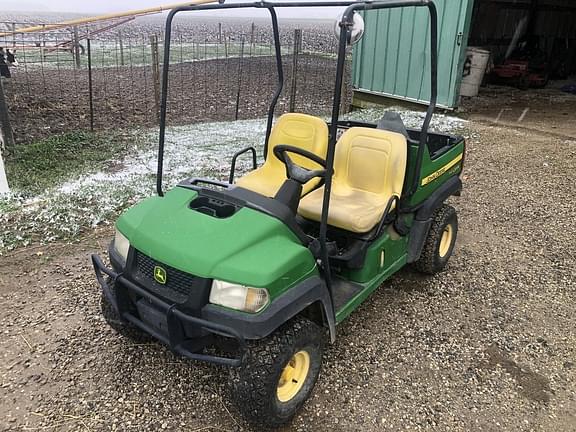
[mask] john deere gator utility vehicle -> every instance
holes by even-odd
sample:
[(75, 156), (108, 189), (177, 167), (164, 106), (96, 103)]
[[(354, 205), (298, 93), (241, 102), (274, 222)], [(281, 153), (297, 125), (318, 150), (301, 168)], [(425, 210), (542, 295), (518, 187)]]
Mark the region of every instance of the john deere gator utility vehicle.
[[(452, 253), (458, 230), (456, 210), (445, 202), (449, 196), (459, 195), (465, 143), (461, 137), (428, 132), (436, 101), (437, 45), (437, 12), (433, 2), (425, 0), (396, 1), (336, 1), (228, 3), (196, 5), (171, 10), (166, 22), (157, 182), (157, 196), (149, 198), (126, 211), (116, 222), (116, 235), (109, 247), (110, 268), (96, 255), (91, 256), (102, 293), (102, 311), (110, 326), (129, 338), (150, 335), (186, 358), (229, 366), (232, 398), (250, 422), (273, 427), (288, 422), (310, 395), (321, 369), (324, 338), (336, 342), (338, 325), (390, 276), (408, 264), (429, 275), (443, 270)], [(185, 11), (233, 9), (252, 8), (268, 10), (271, 17), (279, 81), (269, 109), (262, 166), (256, 168), (256, 152), (253, 146), (234, 155), (229, 182), (190, 177), (165, 193), (162, 181), (171, 30), (174, 16)], [(387, 112), (377, 124), (340, 120), (339, 113), (346, 48), (361, 35), (362, 19), (357, 12), (402, 7), (426, 7), (430, 14), (431, 100), (421, 129), (406, 128), (398, 114)], [(274, 119), (274, 110), (283, 86), (283, 70), (276, 8), (345, 7), (339, 22), (339, 42), (331, 122), (307, 114), (289, 113)], [(251, 151), (255, 169), (234, 182), (235, 159)]]

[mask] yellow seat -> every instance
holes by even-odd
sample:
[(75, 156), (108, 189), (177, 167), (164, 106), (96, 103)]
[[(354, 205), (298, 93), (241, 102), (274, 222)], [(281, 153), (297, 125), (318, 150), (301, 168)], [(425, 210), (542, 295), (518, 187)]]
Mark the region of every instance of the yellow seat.
[[(311, 152), (325, 159), (328, 142), (328, 128), (326, 122), (319, 118), (305, 114), (295, 113), (289, 113), (281, 116), (277, 121), (271, 131), (269, 142), (267, 159), (261, 167), (238, 179), (237, 185), (272, 198), (286, 179), (286, 167), (273, 153), (273, 148), (279, 144), (286, 144), (298, 147)], [(295, 154), (289, 154), (290, 158), (297, 164), (310, 169), (320, 169), (318, 165), (308, 159)], [(320, 179), (314, 179), (303, 185), (303, 195), (309, 192), (319, 183)]]
[[(401, 195), (405, 175), (407, 154), (407, 140), (402, 134), (388, 131), (361, 127), (354, 127), (347, 130), (341, 137), (336, 145), (333, 176), (328, 219), (329, 225), (357, 233), (367, 233), (381, 220), (386, 206), (391, 197)], [(324, 186), (302, 198), (299, 208), (299, 215), (311, 220), (320, 221), (321, 217)]]

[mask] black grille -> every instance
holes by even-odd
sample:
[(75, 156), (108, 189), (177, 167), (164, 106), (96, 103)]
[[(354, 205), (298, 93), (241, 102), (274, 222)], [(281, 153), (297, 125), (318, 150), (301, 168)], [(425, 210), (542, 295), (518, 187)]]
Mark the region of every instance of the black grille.
[[(199, 281), (199, 278), (191, 274), (179, 270), (159, 262), (134, 249), (133, 273), (132, 274), (135, 279), (145, 285), (146, 287), (162, 297), (181, 303), (185, 302)], [(157, 265), (166, 271), (166, 284), (161, 284), (157, 283), (154, 278), (154, 270)]]

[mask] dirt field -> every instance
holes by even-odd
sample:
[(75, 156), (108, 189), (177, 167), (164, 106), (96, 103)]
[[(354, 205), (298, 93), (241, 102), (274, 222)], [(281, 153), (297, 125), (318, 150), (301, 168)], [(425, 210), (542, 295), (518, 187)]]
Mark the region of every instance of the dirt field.
[[(459, 211), (460, 229), (456, 251), (446, 272), (427, 279), (405, 269), (386, 283), (338, 329), (339, 340), (328, 349), (319, 381), (311, 399), (286, 431), (396, 431), (400, 430), (493, 431), (572, 431), (576, 429), (576, 317), (574, 312), (576, 247), (575, 243), (573, 173), (576, 163), (576, 140), (527, 129), (473, 124), (466, 157), (464, 196), (453, 201)], [(75, 244), (22, 249), (0, 259), (0, 316), (2, 365), (0, 369), (0, 430), (149, 430), (228, 431), (251, 430), (227, 400), (226, 370), (179, 359), (159, 344), (130, 344), (108, 328), (99, 314), (99, 294), (88, 259), (90, 253), (104, 251), (111, 232), (101, 230)]]
[[(236, 58), (191, 62), (172, 65), (169, 76), (170, 84), (168, 122), (172, 124), (188, 124), (200, 121), (223, 121), (235, 119), (236, 101), (239, 97), (238, 119), (265, 117), (277, 85), (275, 61), (272, 57), (253, 57), (240, 60)], [(27, 70), (14, 68), (12, 81), (4, 83), (16, 140), (21, 143), (26, 143), (58, 133), (89, 129), (90, 121), (88, 74), (86, 70), (61, 69)], [(96, 129), (109, 129), (143, 127), (148, 128), (157, 123), (155, 108), (154, 85), (150, 67), (130, 67), (93, 69), (94, 125)], [(299, 59), (296, 107), (299, 112), (328, 113), (331, 107), (336, 60), (319, 56), (301, 55)], [(285, 85), (277, 107), (277, 113), (288, 111), (289, 89), (292, 78), (292, 58), (288, 54), (284, 59)], [(343, 106), (347, 106), (351, 96), (349, 88), (344, 96)], [(243, 79), (238, 80), (239, 70)]]

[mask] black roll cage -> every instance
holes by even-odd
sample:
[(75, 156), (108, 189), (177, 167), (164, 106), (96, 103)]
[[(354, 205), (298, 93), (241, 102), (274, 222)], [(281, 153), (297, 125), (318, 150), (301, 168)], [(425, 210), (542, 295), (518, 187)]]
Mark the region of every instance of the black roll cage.
[(274, 8), (346, 7), (338, 26), (344, 30), (340, 32), (333, 103), (331, 116), (329, 141), (326, 159), (326, 175), (319, 238), (322, 264), (328, 289), (332, 293), (328, 251), (326, 246), (328, 213), (333, 172), (333, 167), (339, 119), (342, 86), (347, 46), (349, 39), (349, 31), (353, 27), (353, 12), (408, 7), (428, 7), (430, 18), (431, 73), (430, 77), (431, 91), (430, 100), (421, 131), (413, 178), (406, 183), (400, 202), (400, 211), (406, 206), (418, 187), (423, 156), (427, 141), (428, 129), (436, 106), (437, 96), (437, 10), (432, 0), (324, 1), (320, 0), (307, 2), (298, 1), (290, 2), (275, 2), (263, 1), (227, 4), (222, 0), (218, 3), (178, 7), (171, 10), (166, 19), (163, 62), (162, 87), (160, 110), (160, 124), (156, 189), (159, 196), (163, 196), (162, 181), (167, 108), (168, 82), (172, 24), (176, 14), (185, 11), (212, 10), (247, 8), (267, 9), (271, 15), (276, 63), (278, 74), (278, 83), (268, 113), (264, 151), (264, 158), (267, 158), (269, 136), (271, 132), (275, 108), (283, 87), (284, 76), (277, 15)]

